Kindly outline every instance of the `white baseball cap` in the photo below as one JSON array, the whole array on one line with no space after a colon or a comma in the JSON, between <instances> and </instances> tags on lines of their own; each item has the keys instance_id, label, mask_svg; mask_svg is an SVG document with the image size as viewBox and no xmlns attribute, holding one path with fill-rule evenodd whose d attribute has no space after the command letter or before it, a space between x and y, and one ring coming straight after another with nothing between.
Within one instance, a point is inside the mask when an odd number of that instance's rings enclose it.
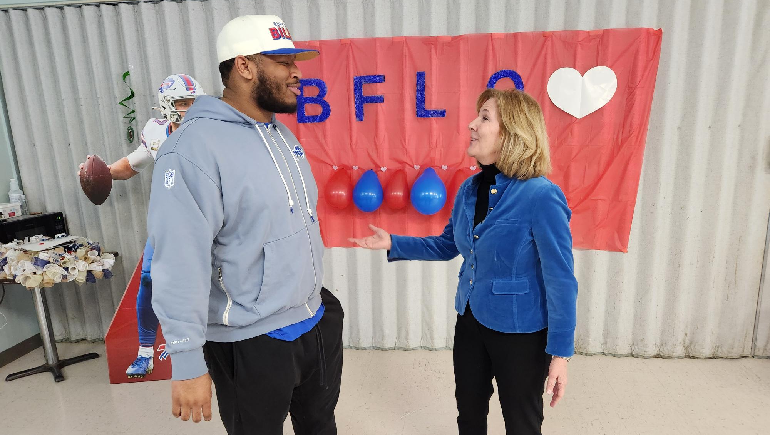
<instances>
[{"instance_id":1,"label":"white baseball cap","mask_svg":"<svg viewBox=\"0 0 770 435\"><path fill-rule=\"evenodd\" d=\"M268 54L279 55L296 54L296 61L308 60L314 58L320 53L316 50L295 48L290 33L282 19L273 15L244 15L229 21L221 30L217 39L217 58L219 63L234 58L239 55Z\"/></svg>"}]
</instances>

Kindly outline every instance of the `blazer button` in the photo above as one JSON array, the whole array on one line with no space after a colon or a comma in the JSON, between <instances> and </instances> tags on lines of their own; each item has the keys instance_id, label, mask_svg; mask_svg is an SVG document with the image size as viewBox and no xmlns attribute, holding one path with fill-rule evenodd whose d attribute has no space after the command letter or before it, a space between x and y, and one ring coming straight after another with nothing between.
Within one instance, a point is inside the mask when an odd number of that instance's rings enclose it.
<instances>
[{"instance_id":1,"label":"blazer button","mask_svg":"<svg viewBox=\"0 0 770 435\"><path fill-rule=\"evenodd\" d=\"M473 280L471 278L470 282L471 286L473 284Z\"/></svg>"},{"instance_id":2,"label":"blazer button","mask_svg":"<svg viewBox=\"0 0 770 435\"><path fill-rule=\"evenodd\" d=\"M490 190L491 195L492 194L496 194L498 192L496 188L495 190L494 188Z\"/></svg>"},{"instance_id":3,"label":"blazer button","mask_svg":"<svg viewBox=\"0 0 770 435\"><path fill-rule=\"evenodd\" d=\"M474 235L474 239L479 239L479 235Z\"/></svg>"},{"instance_id":4,"label":"blazer button","mask_svg":"<svg viewBox=\"0 0 770 435\"><path fill-rule=\"evenodd\" d=\"M472 250L471 248L470 253L473 254L474 250L473 252L473 248Z\"/></svg>"},{"instance_id":5,"label":"blazer button","mask_svg":"<svg viewBox=\"0 0 770 435\"><path fill-rule=\"evenodd\" d=\"M474 269L474 265L471 265L471 269Z\"/></svg>"}]
</instances>

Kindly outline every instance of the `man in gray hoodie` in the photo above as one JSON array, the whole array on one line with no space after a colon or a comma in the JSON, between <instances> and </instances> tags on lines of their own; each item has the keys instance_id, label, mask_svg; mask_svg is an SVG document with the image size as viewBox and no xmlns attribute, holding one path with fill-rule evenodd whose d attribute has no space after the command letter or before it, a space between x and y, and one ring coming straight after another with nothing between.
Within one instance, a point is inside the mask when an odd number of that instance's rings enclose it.
<instances>
[{"instance_id":1,"label":"man in gray hoodie","mask_svg":"<svg viewBox=\"0 0 770 435\"><path fill-rule=\"evenodd\" d=\"M188 111L183 124L167 139L156 160L148 218L149 237L155 251L152 263L153 307L160 321L172 363L172 414L185 420L211 420L211 381L215 382L221 418L229 434L282 434L283 423L290 412L296 434L336 434L334 411L339 395L342 366L342 309L338 300L322 286L324 249L315 212L318 192L305 152L291 131L275 119L275 113L295 113L301 74L296 62L318 56L318 51L295 48L285 24L276 16L241 16L226 24L217 38L217 54L224 87L223 98L200 97Z\"/></svg>"}]
</instances>

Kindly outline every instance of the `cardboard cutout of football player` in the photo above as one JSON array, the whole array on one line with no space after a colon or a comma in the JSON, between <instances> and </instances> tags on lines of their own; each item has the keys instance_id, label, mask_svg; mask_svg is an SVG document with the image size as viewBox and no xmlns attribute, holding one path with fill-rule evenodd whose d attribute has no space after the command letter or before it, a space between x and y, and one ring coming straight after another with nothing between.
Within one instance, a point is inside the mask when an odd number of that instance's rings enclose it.
<instances>
[{"instance_id":1,"label":"cardboard cutout of football player","mask_svg":"<svg viewBox=\"0 0 770 435\"><path fill-rule=\"evenodd\" d=\"M135 151L108 166L113 180L126 180L131 178L154 162L159 149L169 135L179 127L186 112L197 97L205 94L199 83L189 75L176 74L166 77L158 90L159 108L154 108L162 112L163 118L151 118L142 129L140 144ZM153 249L148 240L144 250L140 285L136 301L136 306L139 340L139 348L137 357L127 369L125 374L130 378L142 378L152 373L154 365L154 347L159 323L151 304L152 295L151 264ZM84 164L80 164L78 175L84 170Z\"/></svg>"}]
</instances>

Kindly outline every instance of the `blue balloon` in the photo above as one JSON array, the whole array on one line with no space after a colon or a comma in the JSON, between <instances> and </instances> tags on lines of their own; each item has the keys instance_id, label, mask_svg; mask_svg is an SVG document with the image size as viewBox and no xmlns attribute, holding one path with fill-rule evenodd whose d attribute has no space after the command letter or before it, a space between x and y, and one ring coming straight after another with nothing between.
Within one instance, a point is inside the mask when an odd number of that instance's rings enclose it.
<instances>
[{"instance_id":1,"label":"blue balloon","mask_svg":"<svg viewBox=\"0 0 770 435\"><path fill-rule=\"evenodd\" d=\"M433 168L427 168L419 178L415 182L412 187L410 198L415 209L422 214L427 215L433 215L442 209L446 202L447 198L447 194L446 187Z\"/></svg>"},{"instance_id":2,"label":"blue balloon","mask_svg":"<svg viewBox=\"0 0 770 435\"><path fill-rule=\"evenodd\" d=\"M358 181L353 191L353 201L357 208L365 212L373 212L379 208L383 201L384 196L382 186L376 174L373 170L367 170Z\"/></svg>"}]
</instances>

